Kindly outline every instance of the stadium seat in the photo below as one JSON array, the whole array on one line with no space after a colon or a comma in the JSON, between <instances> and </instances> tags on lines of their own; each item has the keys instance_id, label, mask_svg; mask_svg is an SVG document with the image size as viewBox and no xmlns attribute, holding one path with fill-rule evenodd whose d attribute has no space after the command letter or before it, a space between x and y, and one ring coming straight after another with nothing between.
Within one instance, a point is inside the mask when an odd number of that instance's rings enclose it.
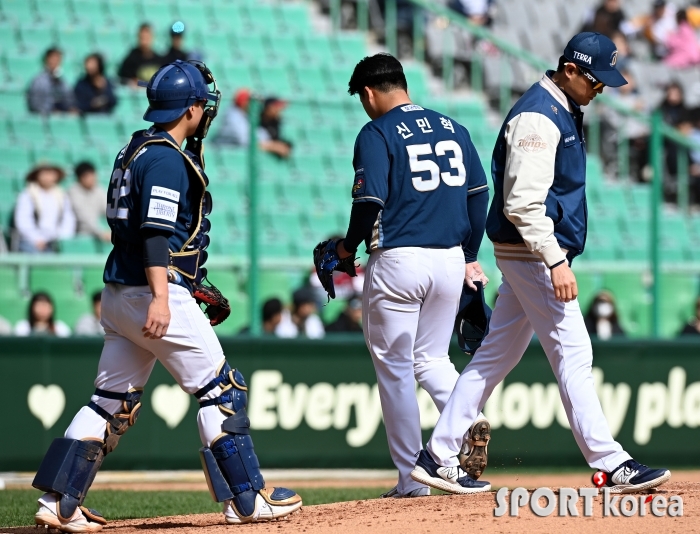
<instances>
[{"instance_id":1,"label":"stadium seat","mask_svg":"<svg viewBox=\"0 0 700 534\"><path fill-rule=\"evenodd\" d=\"M663 337L674 337L679 333L686 321L694 315L695 309L695 303L699 293L698 278L697 274L689 274L677 273L663 273L660 280L661 288L660 293L661 297L660 310L660 332Z\"/></svg>"},{"instance_id":2,"label":"stadium seat","mask_svg":"<svg viewBox=\"0 0 700 534\"><path fill-rule=\"evenodd\" d=\"M78 283L74 269L66 267L55 267L35 266L30 269L29 278L29 287L32 293L39 291L45 291L51 294L55 298L61 297L70 298L77 292Z\"/></svg>"},{"instance_id":3,"label":"stadium seat","mask_svg":"<svg viewBox=\"0 0 700 534\"><path fill-rule=\"evenodd\" d=\"M262 86L261 88L265 93L282 97L289 97L294 94L294 90L291 79L290 70L287 66L275 65L269 65L264 68L259 69L259 75Z\"/></svg>"},{"instance_id":4,"label":"stadium seat","mask_svg":"<svg viewBox=\"0 0 700 534\"><path fill-rule=\"evenodd\" d=\"M334 36L333 43L338 54L338 58L344 63L350 67L354 67L361 59L367 55L367 49L364 36L360 34L345 33ZM348 80L352 71L347 73Z\"/></svg>"},{"instance_id":5,"label":"stadium seat","mask_svg":"<svg viewBox=\"0 0 700 534\"><path fill-rule=\"evenodd\" d=\"M335 51L335 49L328 37L311 33L308 33L302 36L302 40L304 47L304 54L308 61L319 66L327 66L335 64L339 55Z\"/></svg>"},{"instance_id":6,"label":"stadium seat","mask_svg":"<svg viewBox=\"0 0 700 534\"><path fill-rule=\"evenodd\" d=\"M290 64L302 64L305 54L302 44L297 36L291 35L280 35L270 39L272 55L273 60L279 63ZM266 70L266 68L261 71Z\"/></svg>"},{"instance_id":7,"label":"stadium seat","mask_svg":"<svg viewBox=\"0 0 700 534\"><path fill-rule=\"evenodd\" d=\"M648 335L650 330L650 297L648 288L649 282L642 273L616 272L604 272L602 278L602 288L611 292L615 298L620 317L620 323L627 334L632 337L638 337Z\"/></svg>"},{"instance_id":8,"label":"stadium seat","mask_svg":"<svg viewBox=\"0 0 700 534\"><path fill-rule=\"evenodd\" d=\"M104 267L87 267L82 269L81 277L82 293L89 297L92 296L95 292L103 290L104 285L103 279Z\"/></svg>"},{"instance_id":9,"label":"stadium seat","mask_svg":"<svg viewBox=\"0 0 700 534\"><path fill-rule=\"evenodd\" d=\"M23 53L23 55L12 56L8 55L4 59L9 78L14 83L26 87L30 82L42 69L41 62L36 53Z\"/></svg>"},{"instance_id":10,"label":"stadium seat","mask_svg":"<svg viewBox=\"0 0 700 534\"><path fill-rule=\"evenodd\" d=\"M90 236L79 236L73 238L59 241L59 250L64 253L75 254L95 254L101 251L101 246L99 242L97 242L95 238Z\"/></svg>"},{"instance_id":11,"label":"stadium seat","mask_svg":"<svg viewBox=\"0 0 700 534\"><path fill-rule=\"evenodd\" d=\"M2 18L19 23L31 23L36 20L37 15L34 7L34 3L26 0L3 0L0 4L2 11Z\"/></svg>"},{"instance_id":12,"label":"stadium seat","mask_svg":"<svg viewBox=\"0 0 700 534\"><path fill-rule=\"evenodd\" d=\"M20 25L20 37L22 44L24 50L28 53L34 54L34 58L37 64L37 73L40 68L40 62L44 52L52 46L56 45L57 39L54 26L49 24L42 24L38 23L33 25Z\"/></svg>"},{"instance_id":13,"label":"stadium seat","mask_svg":"<svg viewBox=\"0 0 700 534\"><path fill-rule=\"evenodd\" d=\"M107 10L105 8L104 3L100 0L72 0L73 13L77 23L82 26L87 27L91 27L100 30L106 27L109 18Z\"/></svg>"},{"instance_id":14,"label":"stadium seat","mask_svg":"<svg viewBox=\"0 0 700 534\"><path fill-rule=\"evenodd\" d=\"M311 32L309 14L307 5L291 3L289 4L279 4L276 6L278 23L277 27L280 31L299 35L303 35Z\"/></svg>"},{"instance_id":15,"label":"stadium seat","mask_svg":"<svg viewBox=\"0 0 700 534\"><path fill-rule=\"evenodd\" d=\"M92 308L91 299L87 296L80 296L74 295L70 296L56 295L54 291L49 291L55 302L55 313L56 319L63 321L73 330L79 318L86 314L92 313Z\"/></svg>"},{"instance_id":16,"label":"stadium seat","mask_svg":"<svg viewBox=\"0 0 700 534\"><path fill-rule=\"evenodd\" d=\"M0 276L2 276L3 284L0 284L0 298L5 298L7 299L15 297L19 297L21 293L20 289L21 285L19 272L17 267L13 266L8 266L2 265L0 268Z\"/></svg>"}]
</instances>

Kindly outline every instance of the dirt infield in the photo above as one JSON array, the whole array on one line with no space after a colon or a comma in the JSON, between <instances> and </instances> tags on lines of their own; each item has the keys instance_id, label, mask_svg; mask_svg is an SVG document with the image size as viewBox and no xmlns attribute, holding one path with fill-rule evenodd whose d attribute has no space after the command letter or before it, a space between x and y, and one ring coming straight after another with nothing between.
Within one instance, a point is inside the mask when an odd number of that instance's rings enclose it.
<instances>
[{"instance_id":1,"label":"dirt infield","mask_svg":"<svg viewBox=\"0 0 700 534\"><path fill-rule=\"evenodd\" d=\"M560 532L566 529L566 534L595 533L610 531L631 534L649 532L677 533L700 532L700 473L696 472L675 472L671 481L653 494L668 497L676 495L683 499L683 517L656 517L650 513L650 504L646 504L646 517L602 517L602 497L595 498L593 517L537 517L526 507L520 508L519 517L494 517L495 499L493 493L470 496L453 496L441 495L407 500L397 499L374 499L305 507L287 519L274 522L240 526L226 526L220 513L110 522L103 532L115 534L139 534L150 531L162 534L182 534L192 532L200 534L230 534L233 530L250 533L273 532L291 534L352 533L417 533L462 534L476 528L482 531L497 533L513 533ZM495 486L522 487L532 488L546 485L553 488L591 486L586 474L517 476L497 475L488 478ZM34 534L38 532L34 527L1 529L1 533ZM582 503L578 502L578 512L582 515Z\"/></svg>"}]
</instances>

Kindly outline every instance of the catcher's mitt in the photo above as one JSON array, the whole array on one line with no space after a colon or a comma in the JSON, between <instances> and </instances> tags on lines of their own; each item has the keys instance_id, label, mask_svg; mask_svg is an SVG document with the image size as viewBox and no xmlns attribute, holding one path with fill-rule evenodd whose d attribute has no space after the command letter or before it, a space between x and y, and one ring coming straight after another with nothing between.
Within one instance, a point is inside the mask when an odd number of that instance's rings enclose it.
<instances>
[{"instance_id":1,"label":"catcher's mitt","mask_svg":"<svg viewBox=\"0 0 700 534\"><path fill-rule=\"evenodd\" d=\"M318 244L313 251L314 262L318 278L324 288L327 292L330 298L335 298L335 292L333 278L333 271L345 272L352 277L356 276L355 259L355 253L341 260L337 253L337 245L340 240L328 240Z\"/></svg>"},{"instance_id":2,"label":"catcher's mitt","mask_svg":"<svg viewBox=\"0 0 700 534\"><path fill-rule=\"evenodd\" d=\"M209 318L211 326L215 326L221 323L230 315L231 311L230 306L228 301L214 285L207 285L200 283L193 286L193 296L199 305L205 304L204 314Z\"/></svg>"}]
</instances>

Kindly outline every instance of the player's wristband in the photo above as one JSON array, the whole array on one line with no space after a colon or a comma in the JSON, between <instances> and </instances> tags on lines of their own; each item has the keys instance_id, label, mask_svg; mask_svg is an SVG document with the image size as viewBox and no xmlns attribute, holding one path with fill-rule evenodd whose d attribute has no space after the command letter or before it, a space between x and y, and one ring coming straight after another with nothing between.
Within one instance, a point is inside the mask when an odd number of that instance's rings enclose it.
<instances>
[{"instance_id":1,"label":"player's wristband","mask_svg":"<svg viewBox=\"0 0 700 534\"><path fill-rule=\"evenodd\" d=\"M563 264L568 260L564 259L549 267L550 269L551 270Z\"/></svg>"}]
</instances>

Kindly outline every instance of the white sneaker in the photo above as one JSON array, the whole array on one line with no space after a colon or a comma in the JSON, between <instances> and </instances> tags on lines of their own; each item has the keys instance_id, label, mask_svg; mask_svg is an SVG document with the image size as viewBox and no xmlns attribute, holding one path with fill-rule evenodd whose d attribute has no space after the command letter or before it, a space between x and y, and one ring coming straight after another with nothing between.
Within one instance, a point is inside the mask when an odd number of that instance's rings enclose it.
<instances>
[{"instance_id":1,"label":"white sneaker","mask_svg":"<svg viewBox=\"0 0 700 534\"><path fill-rule=\"evenodd\" d=\"M224 514L227 523L232 524L252 523L262 521L268 521L284 517L301 508L302 504L302 500L300 496L293 491L283 488L263 488L258 493L255 500L255 509L251 515L247 516L242 515L237 511L233 500L224 501Z\"/></svg>"},{"instance_id":2,"label":"white sneaker","mask_svg":"<svg viewBox=\"0 0 700 534\"><path fill-rule=\"evenodd\" d=\"M76 533L93 532L99 532L107 522L99 513L80 505L69 519L65 520L59 517L57 511L57 499L55 494L46 493L38 499L38 510L35 516L35 525L58 529L64 532Z\"/></svg>"},{"instance_id":3,"label":"white sneaker","mask_svg":"<svg viewBox=\"0 0 700 534\"><path fill-rule=\"evenodd\" d=\"M386 492L380 495L380 498L409 498L426 496L430 496L430 487L417 488L405 494L401 495L398 492L398 485Z\"/></svg>"}]
</instances>

